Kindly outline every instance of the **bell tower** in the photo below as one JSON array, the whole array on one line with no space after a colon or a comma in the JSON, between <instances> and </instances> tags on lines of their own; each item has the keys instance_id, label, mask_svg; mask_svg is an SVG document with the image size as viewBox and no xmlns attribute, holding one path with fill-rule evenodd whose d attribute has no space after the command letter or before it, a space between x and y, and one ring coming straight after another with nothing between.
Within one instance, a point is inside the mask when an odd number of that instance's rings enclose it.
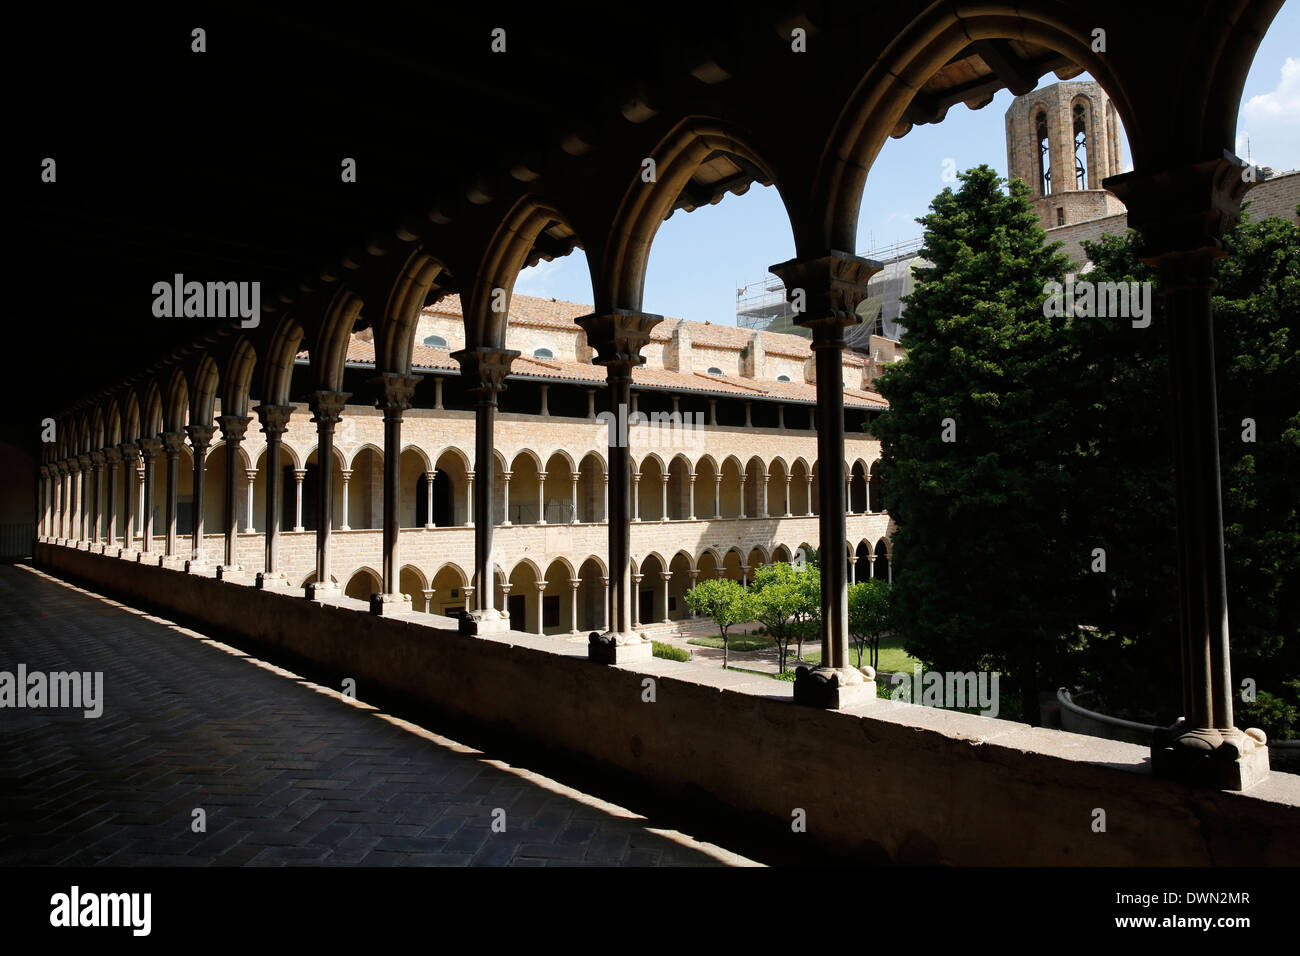
<instances>
[{"instance_id":1,"label":"bell tower","mask_svg":"<svg viewBox=\"0 0 1300 956\"><path fill-rule=\"evenodd\" d=\"M1112 102L1098 83L1091 81L1059 82L1016 98L1006 113L1006 133L1009 176L1021 179L1030 186L1032 200L1045 230L1125 212L1125 206L1101 185L1103 180L1122 171L1119 118Z\"/></svg>"}]
</instances>

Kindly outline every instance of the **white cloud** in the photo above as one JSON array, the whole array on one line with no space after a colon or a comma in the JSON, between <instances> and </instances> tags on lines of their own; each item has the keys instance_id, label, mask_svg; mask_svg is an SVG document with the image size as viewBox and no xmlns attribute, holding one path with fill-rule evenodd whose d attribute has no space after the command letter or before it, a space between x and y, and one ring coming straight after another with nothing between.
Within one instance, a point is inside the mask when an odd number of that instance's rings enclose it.
<instances>
[{"instance_id":1,"label":"white cloud","mask_svg":"<svg viewBox=\"0 0 1300 956\"><path fill-rule=\"evenodd\" d=\"M1282 67L1279 82L1274 90L1253 96L1242 105L1241 114L1246 127L1239 129L1235 146L1238 155L1279 170L1288 170L1300 167L1300 59L1288 57Z\"/></svg>"},{"instance_id":2,"label":"white cloud","mask_svg":"<svg viewBox=\"0 0 1300 956\"><path fill-rule=\"evenodd\" d=\"M549 280L554 279L556 275L565 265L565 259L556 259L549 261L541 260L534 266L522 270L519 274L513 290L521 294L542 297L549 297Z\"/></svg>"}]
</instances>

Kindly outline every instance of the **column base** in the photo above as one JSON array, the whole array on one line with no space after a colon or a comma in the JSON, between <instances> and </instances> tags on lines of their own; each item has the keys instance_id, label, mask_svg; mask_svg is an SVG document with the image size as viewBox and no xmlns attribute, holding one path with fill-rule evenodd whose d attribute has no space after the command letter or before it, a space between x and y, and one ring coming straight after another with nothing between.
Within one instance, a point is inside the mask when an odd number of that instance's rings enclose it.
<instances>
[{"instance_id":1,"label":"column base","mask_svg":"<svg viewBox=\"0 0 1300 956\"><path fill-rule=\"evenodd\" d=\"M509 615L497 609L486 609L473 611L459 619L459 633L472 636L505 633L510 630Z\"/></svg>"},{"instance_id":2,"label":"column base","mask_svg":"<svg viewBox=\"0 0 1300 956\"><path fill-rule=\"evenodd\" d=\"M400 593L393 594L385 593L371 594L370 601L370 613L386 617L408 614L412 612L410 596Z\"/></svg>"},{"instance_id":3,"label":"column base","mask_svg":"<svg viewBox=\"0 0 1300 956\"><path fill-rule=\"evenodd\" d=\"M239 577L243 577L243 570L241 565L223 565L216 566L216 577L220 580L231 580Z\"/></svg>"},{"instance_id":4,"label":"column base","mask_svg":"<svg viewBox=\"0 0 1300 956\"><path fill-rule=\"evenodd\" d=\"M610 631L605 633L591 632L588 641L588 658L591 662L614 665L653 658L653 644L649 638L638 632L623 633Z\"/></svg>"},{"instance_id":5,"label":"column base","mask_svg":"<svg viewBox=\"0 0 1300 956\"><path fill-rule=\"evenodd\" d=\"M1246 790L1267 777L1270 770L1266 735L1260 729L1250 728L1243 732L1239 729L1192 728L1183 720L1170 727L1157 729L1153 735L1152 754L1152 768L1156 775L1181 781L1191 786L1236 791Z\"/></svg>"},{"instance_id":6,"label":"column base","mask_svg":"<svg viewBox=\"0 0 1300 956\"><path fill-rule=\"evenodd\" d=\"M189 562L176 555L163 555L158 558L158 566L161 567L180 571L184 570L185 565Z\"/></svg>"},{"instance_id":7,"label":"column base","mask_svg":"<svg viewBox=\"0 0 1300 956\"><path fill-rule=\"evenodd\" d=\"M184 569L187 574L193 574L205 576L214 576L215 572L212 565L200 559L190 559L185 562Z\"/></svg>"},{"instance_id":8,"label":"column base","mask_svg":"<svg viewBox=\"0 0 1300 956\"><path fill-rule=\"evenodd\" d=\"M796 703L827 709L840 709L877 699L876 680L867 678L861 671L851 667L839 669L828 667L810 668L806 666L798 666L794 683L794 699Z\"/></svg>"},{"instance_id":9,"label":"column base","mask_svg":"<svg viewBox=\"0 0 1300 956\"><path fill-rule=\"evenodd\" d=\"M255 585L258 589L271 590L283 590L287 588L287 578L283 572L258 572L255 579Z\"/></svg>"},{"instance_id":10,"label":"column base","mask_svg":"<svg viewBox=\"0 0 1300 956\"><path fill-rule=\"evenodd\" d=\"M336 601L342 593L337 583L332 582L312 582L304 587L305 597L309 600L320 602L329 602Z\"/></svg>"}]
</instances>

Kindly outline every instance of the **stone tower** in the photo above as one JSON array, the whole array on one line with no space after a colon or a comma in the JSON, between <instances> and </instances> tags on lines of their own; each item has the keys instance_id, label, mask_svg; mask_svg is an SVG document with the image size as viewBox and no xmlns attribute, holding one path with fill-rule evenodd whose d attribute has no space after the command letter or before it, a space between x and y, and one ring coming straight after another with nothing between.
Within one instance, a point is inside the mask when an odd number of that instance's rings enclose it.
<instances>
[{"instance_id":1,"label":"stone tower","mask_svg":"<svg viewBox=\"0 0 1300 956\"><path fill-rule=\"evenodd\" d=\"M1116 109L1100 85L1092 81L1059 82L1016 98L1005 115L1009 177L1023 179L1031 188L1032 200L1045 230L1125 212L1125 206L1101 185L1105 178L1122 172L1119 118Z\"/></svg>"}]
</instances>

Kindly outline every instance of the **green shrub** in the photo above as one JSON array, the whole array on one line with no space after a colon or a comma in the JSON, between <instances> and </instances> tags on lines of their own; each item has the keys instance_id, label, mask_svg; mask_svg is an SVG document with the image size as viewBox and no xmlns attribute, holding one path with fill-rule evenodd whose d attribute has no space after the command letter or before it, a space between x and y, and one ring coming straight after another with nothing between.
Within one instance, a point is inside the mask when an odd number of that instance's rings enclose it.
<instances>
[{"instance_id":1,"label":"green shrub","mask_svg":"<svg viewBox=\"0 0 1300 956\"><path fill-rule=\"evenodd\" d=\"M691 655L689 651L663 642L653 641L653 656L660 658L683 662L687 662L691 659Z\"/></svg>"}]
</instances>

